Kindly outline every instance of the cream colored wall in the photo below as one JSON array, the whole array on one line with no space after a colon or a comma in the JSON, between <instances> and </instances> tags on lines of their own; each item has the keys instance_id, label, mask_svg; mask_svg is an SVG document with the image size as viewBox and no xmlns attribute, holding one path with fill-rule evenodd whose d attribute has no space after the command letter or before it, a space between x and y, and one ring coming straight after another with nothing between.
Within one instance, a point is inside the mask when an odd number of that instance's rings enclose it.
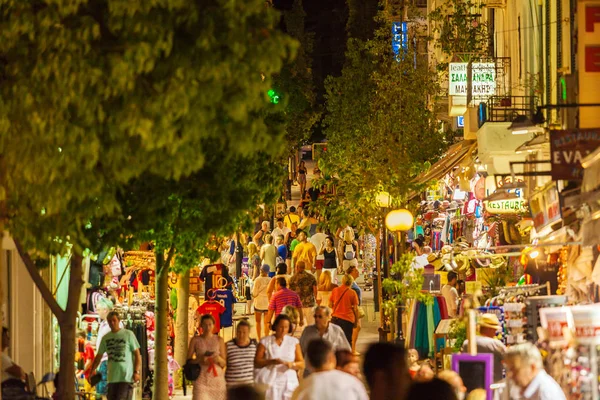
<instances>
[{"instance_id":1,"label":"cream colored wall","mask_svg":"<svg viewBox=\"0 0 600 400\"><path fill-rule=\"evenodd\" d=\"M10 238L6 237L2 241L2 257L0 257L0 267L3 279L8 277L6 298L10 298L10 305L6 310L11 316L5 320L11 323L9 327L11 336L10 352L11 358L27 372L34 372L37 381L52 367L53 347L51 337L51 326L49 318L49 310L45 305L38 291L28 273ZM7 271L7 264L10 264L10 271ZM50 275L46 271L45 276Z\"/></svg>"}]
</instances>

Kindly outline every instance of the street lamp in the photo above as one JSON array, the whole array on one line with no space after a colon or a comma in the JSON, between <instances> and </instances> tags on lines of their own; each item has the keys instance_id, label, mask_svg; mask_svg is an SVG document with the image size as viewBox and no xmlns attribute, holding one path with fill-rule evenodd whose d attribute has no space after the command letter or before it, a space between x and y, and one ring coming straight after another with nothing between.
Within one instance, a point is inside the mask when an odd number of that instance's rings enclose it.
<instances>
[{"instance_id":1,"label":"street lamp","mask_svg":"<svg viewBox=\"0 0 600 400\"><path fill-rule=\"evenodd\" d=\"M380 312L380 326L379 330L380 336L380 341L386 341L387 333L384 313L380 309L383 299L383 288L382 283L383 277L387 276L388 264L387 238L388 234L384 224L382 230L381 228L377 234L376 243L377 248L376 255L377 259L376 266L376 279L374 280L375 302L375 312ZM388 209L391 205L393 201L392 195L385 191L381 191L375 195L375 203L382 211L382 217L386 215Z\"/></svg>"},{"instance_id":2,"label":"street lamp","mask_svg":"<svg viewBox=\"0 0 600 400\"><path fill-rule=\"evenodd\" d=\"M391 210L387 215L385 221L387 229L399 235L406 231L410 230L413 226L414 222L414 218L411 212L406 209ZM402 304L397 307L397 334L396 341L400 346L404 347L405 343L405 339L403 334L402 321L402 316L404 305ZM394 233L394 254L395 252L394 260L398 262L398 252L397 235ZM403 279L403 276L398 278Z\"/></svg>"}]
</instances>

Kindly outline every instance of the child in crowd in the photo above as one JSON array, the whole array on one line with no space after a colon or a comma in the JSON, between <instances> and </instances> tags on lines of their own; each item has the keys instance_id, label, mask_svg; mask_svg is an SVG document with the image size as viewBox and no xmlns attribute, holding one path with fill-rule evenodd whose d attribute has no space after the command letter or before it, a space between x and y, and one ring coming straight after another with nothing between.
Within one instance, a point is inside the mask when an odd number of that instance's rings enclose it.
<instances>
[{"instance_id":1,"label":"child in crowd","mask_svg":"<svg viewBox=\"0 0 600 400\"><path fill-rule=\"evenodd\" d=\"M419 354L417 350L415 349L410 349L408 352L409 370L410 376L414 379L417 373L421 367L419 363Z\"/></svg>"}]
</instances>

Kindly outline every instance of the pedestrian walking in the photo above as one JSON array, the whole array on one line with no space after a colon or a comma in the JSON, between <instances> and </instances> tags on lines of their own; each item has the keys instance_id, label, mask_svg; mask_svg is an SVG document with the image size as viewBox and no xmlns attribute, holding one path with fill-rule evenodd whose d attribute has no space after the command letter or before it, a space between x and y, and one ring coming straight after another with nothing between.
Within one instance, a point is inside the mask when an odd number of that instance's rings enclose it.
<instances>
[{"instance_id":1,"label":"pedestrian walking","mask_svg":"<svg viewBox=\"0 0 600 400\"><path fill-rule=\"evenodd\" d=\"M201 315L200 322L202 330L201 334L192 338L189 345L187 359L200 365L201 369L199 377L193 382L192 400L225 400L226 396L226 383L223 370L226 366L226 347L223 339L213 333L215 325L215 320L213 316L209 314Z\"/></svg>"},{"instance_id":2,"label":"pedestrian walking","mask_svg":"<svg viewBox=\"0 0 600 400\"><path fill-rule=\"evenodd\" d=\"M273 237L269 234L265 234L265 243L261 248L260 252L260 256L262 261L262 265L269 265L270 269L269 276L271 277L275 276L276 270L278 252L277 247L273 243Z\"/></svg>"},{"instance_id":3,"label":"pedestrian walking","mask_svg":"<svg viewBox=\"0 0 600 400\"><path fill-rule=\"evenodd\" d=\"M337 283L338 261L338 257L337 252L335 248L333 239L331 236L327 236L319 249L319 254L323 259L323 272L328 271L330 272L332 278L332 282Z\"/></svg>"},{"instance_id":4,"label":"pedestrian walking","mask_svg":"<svg viewBox=\"0 0 600 400\"><path fill-rule=\"evenodd\" d=\"M303 261L307 270L313 272L317 253L315 246L311 243L307 241L307 236L305 232L301 231L298 234L298 239L299 243L295 247L293 251L293 265L296 266L298 262Z\"/></svg>"},{"instance_id":5,"label":"pedestrian walking","mask_svg":"<svg viewBox=\"0 0 600 400\"><path fill-rule=\"evenodd\" d=\"M341 371L349 374L354 376L359 379L361 379L360 368L360 364L359 357L349 350L345 349L339 349L335 351L336 361L336 368Z\"/></svg>"},{"instance_id":6,"label":"pedestrian walking","mask_svg":"<svg viewBox=\"0 0 600 400\"><path fill-rule=\"evenodd\" d=\"M276 221L276 226L271 233L274 238L276 239L280 236L285 237L288 232L290 232L291 229L284 224L284 218L282 217L278 217Z\"/></svg>"},{"instance_id":7,"label":"pedestrian walking","mask_svg":"<svg viewBox=\"0 0 600 400\"><path fill-rule=\"evenodd\" d=\"M365 355L363 366L364 375L370 389L371 400L405 399L407 391L411 384L411 380L408 370L406 358L406 353L404 348L390 343L376 343L371 345Z\"/></svg>"},{"instance_id":8,"label":"pedestrian walking","mask_svg":"<svg viewBox=\"0 0 600 400\"><path fill-rule=\"evenodd\" d=\"M256 340L250 338L250 324L245 319L238 322L236 329L236 337L227 343L226 348L226 365L227 365L225 377L228 388L248 384L250 385L254 383L254 376L253 372L254 360L256 354L257 346Z\"/></svg>"},{"instance_id":9,"label":"pedestrian walking","mask_svg":"<svg viewBox=\"0 0 600 400\"><path fill-rule=\"evenodd\" d=\"M305 265L304 261L299 261L296 266L296 273L290 278L289 285L290 289L296 292L299 296L303 306L301 318L303 319L308 326L314 324L314 320L313 309L316 305L317 289L317 281L313 275L305 271Z\"/></svg>"},{"instance_id":10,"label":"pedestrian walking","mask_svg":"<svg viewBox=\"0 0 600 400\"><path fill-rule=\"evenodd\" d=\"M332 292L334 288L338 287L338 285L332 282L332 276L330 270L324 270L320 277L317 288L317 304L325 306L329 306L329 300Z\"/></svg>"},{"instance_id":11,"label":"pedestrian walking","mask_svg":"<svg viewBox=\"0 0 600 400\"><path fill-rule=\"evenodd\" d=\"M285 278L279 277L276 282L276 291L271 298L269 304L269 310L267 314L267 321L271 323L273 316L278 316L282 311L285 306L289 305L302 310L302 303L297 293L287 288L287 282ZM303 326L303 320L301 317L300 322L300 326Z\"/></svg>"},{"instance_id":12,"label":"pedestrian walking","mask_svg":"<svg viewBox=\"0 0 600 400\"><path fill-rule=\"evenodd\" d=\"M505 361L507 380L513 383L520 389L519 398L530 400L565 400L565 395L561 387L544 369L542 357L538 348L533 343L525 342L525 343L514 345L508 348L505 357Z\"/></svg>"},{"instance_id":13,"label":"pedestrian walking","mask_svg":"<svg viewBox=\"0 0 600 400\"><path fill-rule=\"evenodd\" d=\"M304 197L306 188L307 178L307 169L304 161L300 161L297 174L297 182L299 183L300 187L300 191L301 197Z\"/></svg>"},{"instance_id":14,"label":"pedestrian walking","mask_svg":"<svg viewBox=\"0 0 600 400\"><path fill-rule=\"evenodd\" d=\"M344 272L351 266L358 267L358 261L357 257L358 251L358 244L355 239L354 232L351 228L343 230L343 240L340 244L341 248L342 264Z\"/></svg>"},{"instance_id":15,"label":"pedestrian walking","mask_svg":"<svg viewBox=\"0 0 600 400\"><path fill-rule=\"evenodd\" d=\"M332 344L326 340L320 339L314 339L307 345L307 359L312 367L314 372L302 382L294 392L292 399L297 400L310 400L314 399L325 400L335 400L339 399L350 400L366 400L369 398L363 384L355 377L336 369L336 359Z\"/></svg>"},{"instance_id":16,"label":"pedestrian walking","mask_svg":"<svg viewBox=\"0 0 600 400\"><path fill-rule=\"evenodd\" d=\"M268 334L269 329L268 326L268 322L265 315L268 313L269 299L267 293L268 288L272 278L268 278L269 266L267 265L263 265L260 276L255 279L252 294L254 305L254 309L257 337L259 341L263 336ZM263 322L263 316L265 317ZM264 330L264 335L263 334L263 328Z\"/></svg>"},{"instance_id":17,"label":"pedestrian walking","mask_svg":"<svg viewBox=\"0 0 600 400\"><path fill-rule=\"evenodd\" d=\"M350 350L350 345L342 329L337 325L330 323L331 319L330 310L327 306L317 306L314 311L314 316L315 324L306 326L300 338L300 345L305 359L307 359L308 346L313 340L322 339L328 342L332 345L334 351L342 349ZM304 376L306 376L311 372L313 367L310 363L307 363Z\"/></svg>"},{"instance_id":18,"label":"pedestrian walking","mask_svg":"<svg viewBox=\"0 0 600 400\"><path fill-rule=\"evenodd\" d=\"M248 259L250 267L248 275L254 279L258 277L260 273L261 260L257 245L253 242L250 242L247 247L248 247Z\"/></svg>"},{"instance_id":19,"label":"pedestrian walking","mask_svg":"<svg viewBox=\"0 0 600 400\"><path fill-rule=\"evenodd\" d=\"M321 273L324 267L324 254L320 250L324 248L327 235L323 231L322 227L318 226L316 228L316 233L310 237L310 242L314 245L317 250L317 254L315 262L316 276L318 282Z\"/></svg>"},{"instance_id":20,"label":"pedestrian walking","mask_svg":"<svg viewBox=\"0 0 600 400\"><path fill-rule=\"evenodd\" d=\"M286 263L280 263L277 267L275 276L271 278L267 291L268 299L269 297L269 302L273 294L276 290L276 284L277 278L281 277L285 278L288 286L289 286L289 281L291 277L287 272L289 269Z\"/></svg>"},{"instance_id":21,"label":"pedestrian walking","mask_svg":"<svg viewBox=\"0 0 600 400\"><path fill-rule=\"evenodd\" d=\"M300 218L296 212L296 207L292 206L289 209L289 211L287 215L283 218L284 224L287 228L291 230L294 223L298 224L300 222Z\"/></svg>"},{"instance_id":22,"label":"pedestrian walking","mask_svg":"<svg viewBox=\"0 0 600 400\"><path fill-rule=\"evenodd\" d=\"M342 286L333 289L329 302L329 306L332 310L332 322L341 327L344 332L349 343L352 343L352 333L353 329L356 325L359 318L358 311L358 298L356 294L351 288L354 279L349 275L344 275L342 279Z\"/></svg>"},{"instance_id":23,"label":"pedestrian walking","mask_svg":"<svg viewBox=\"0 0 600 400\"><path fill-rule=\"evenodd\" d=\"M255 381L257 385L265 388L265 400L287 400L291 399L293 392L298 386L298 380L297 371L304 368L304 361L298 339L293 337L288 334L291 327L291 322L288 316L284 315L278 315L274 322L272 327L274 334L262 338L258 346L254 363L256 369L255 374Z\"/></svg>"},{"instance_id":24,"label":"pedestrian walking","mask_svg":"<svg viewBox=\"0 0 600 400\"><path fill-rule=\"evenodd\" d=\"M112 311L107 314L106 320L110 328L110 332L106 333L102 338L95 358L90 369L89 381L91 381L103 357L104 353L108 354L107 367L107 379L108 383L107 400L131 400L133 396L133 384L140 382L141 376L141 368L142 360L140 352L140 346L133 332L129 330L122 328L119 315L116 311Z\"/></svg>"},{"instance_id":25,"label":"pedestrian walking","mask_svg":"<svg viewBox=\"0 0 600 400\"><path fill-rule=\"evenodd\" d=\"M264 243L264 241L266 234L270 233L270 226L269 221L263 221L261 224L261 229L258 230L254 235L252 241L257 244L257 245L260 249Z\"/></svg>"},{"instance_id":26,"label":"pedestrian walking","mask_svg":"<svg viewBox=\"0 0 600 400\"><path fill-rule=\"evenodd\" d=\"M353 291L357 294L358 300L358 313L359 317L357 321L356 325L353 329L352 340L352 351L356 354L356 345L359 334L362 327L361 323L361 319L365 316L362 307L362 291L357 282L356 281L360 274L358 268L354 266L350 266L345 273L353 277L353 282L351 287Z\"/></svg>"}]
</instances>

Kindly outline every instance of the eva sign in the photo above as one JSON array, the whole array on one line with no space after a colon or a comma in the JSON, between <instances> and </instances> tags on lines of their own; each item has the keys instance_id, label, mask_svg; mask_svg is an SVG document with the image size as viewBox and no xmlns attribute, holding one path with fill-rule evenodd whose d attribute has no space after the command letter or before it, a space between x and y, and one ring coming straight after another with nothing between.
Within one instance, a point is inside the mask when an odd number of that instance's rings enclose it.
<instances>
[{"instance_id":1,"label":"eva sign","mask_svg":"<svg viewBox=\"0 0 600 400\"><path fill-rule=\"evenodd\" d=\"M581 165L582 159L597 148L600 144L600 128L595 129L581 129L559 130L552 130L550 133L552 176L552 180L583 180L583 169Z\"/></svg>"},{"instance_id":2,"label":"eva sign","mask_svg":"<svg viewBox=\"0 0 600 400\"><path fill-rule=\"evenodd\" d=\"M495 94L496 84L496 72L494 63L471 63L471 95L475 97L487 97ZM468 63L449 63L449 95L454 96L467 96L467 92L469 76L468 72Z\"/></svg>"}]
</instances>

